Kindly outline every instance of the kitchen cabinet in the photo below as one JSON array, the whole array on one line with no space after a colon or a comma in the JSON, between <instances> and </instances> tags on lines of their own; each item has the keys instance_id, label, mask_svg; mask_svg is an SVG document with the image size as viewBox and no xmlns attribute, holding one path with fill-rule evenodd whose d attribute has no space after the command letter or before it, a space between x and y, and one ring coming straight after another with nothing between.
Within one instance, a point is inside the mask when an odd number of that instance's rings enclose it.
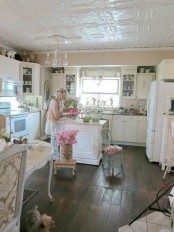
<instances>
[{"instance_id":1,"label":"kitchen cabinet","mask_svg":"<svg viewBox=\"0 0 174 232\"><path fill-rule=\"evenodd\" d=\"M157 80L169 79L169 80L174 78L174 59L165 59L163 60L162 60L160 64L157 67Z\"/></svg>"},{"instance_id":2,"label":"kitchen cabinet","mask_svg":"<svg viewBox=\"0 0 174 232\"><path fill-rule=\"evenodd\" d=\"M94 165L99 165L102 157L102 142L101 131L104 126L105 128L105 120L100 120L100 122L98 123L83 123L82 121L76 120L71 120L73 121L67 120L63 120L60 122L59 120L58 124L61 123L62 130L63 129L69 129L69 128L78 130L79 131L77 135L77 142L73 147L73 159L76 159L76 162L79 163Z\"/></svg>"},{"instance_id":3,"label":"kitchen cabinet","mask_svg":"<svg viewBox=\"0 0 174 232\"><path fill-rule=\"evenodd\" d=\"M35 63L24 62L20 62L20 78L23 83L23 93L25 94L36 95L40 95L40 68L41 66L39 64Z\"/></svg>"},{"instance_id":4,"label":"kitchen cabinet","mask_svg":"<svg viewBox=\"0 0 174 232\"><path fill-rule=\"evenodd\" d=\"M40 112L30 112L28 117L29 127L29 139L31 140L36 139L40 137L40 129L41 125L40 120Z\"/></svg>"},{"instance_id":5,"label":"kitchen cabinet","mask_svg":"<svg viewBox=\"0 0 174 232\"><path fill-rule=\"evenodd\" d=\"M65 78L64 73L52 73L51 76L51 95L53 96L56 92L58 90L62 88L66 89L65 88Z\"/></svg>"},{"instance_id":6,"label":"kitchen cabinet","mask_svg":"<svg viewBox=\"0 0 174 232\"><path fill-rule=\"evenodd\" d=\"M125 98L135 98L136 82L136 67L131 67L133 68L126 68L128 69L124 68L122 70L122 97Z\"/></svg>"},{"instance_id":7,"label":"kitchen cabinet","mask_svg":"<svg viewBox=\"0 0 174 232\"><path fill-rule=\"evenodd\" d=\"M121 116L113 115L112 122L112 139L117 142L118 141L124 141L124 116Z\"/></svg>"},{"instance_id":8,"label":"kitchen cabinet","mask_svg":"<svg viewBox=\"0 0 174 232\"><path fill-rule=\"evenodd\" d=\"M147 99L148 97L149 92L150 88L150 86L152 82L155 78L155 74L153 73L139 73L137 74L136 89L136 97L139 99Z\"/></svg>"},{"instance_id":9,"label":"kitchen cabinet","mask_svg":"<svg viewBox=\"0 0 174 232\"><path fill-rule=\"evenodd\" d=\"M112 128L112 139L117 142L132 142L136 143L137 137L137 117L135 116L119 116L113 115Z\"/></svg>"},{"instance_id":10,"label":"kitchen cabinet","mask_svg":"<svg viewBox=\"0 0 174 232\"><path fill-rule=\"evenodd\" d=\"M77 74L77 68L65 68L65 87L67 91L68 95L68 97L72 98L76 97L76 90Z\"/></svg>"},{"instance_id":11,"label":"kitchen cabinet","mask_svg":"<svg viewBox=\"0 0 174 232\"><path fill-rule=\"evenodd\" d=\"M129 142L136 143L137 141L137 117L135 116L124 116L124 140L125 142Z\"/></svg>"},{"instance_id":12,"label":"kitchen cabinet","mask_svg":"<svg viewBox=\"0 0 174 232\"><path fill-rule=\"evenodd\" d=\"M0 55L0 77L6 79L7 79L19 80L19 66L20 62L14 59L6 57L2 55Z\"/></svg>"},{"instance_id":13,"label":"kitchen cabinet","mask_svg":"<svg viewBox=\"0 0 174 232\"><path fill-rule=\"evenodd\" d=\"M137 124L138 122L137 127L137 138L136 142L139 143L145 144L146 143L147 131L147 117L142 116L138 116L137 119Z\"/></svg>"},{"instance_id":14,"label":"kitchen cabinet","mask_svg":"<svg viewBox=\"0 0 174 232\"><path fill-rule=\"evenodd\" d=\"M117 142L120 143L124 144L125 143L132 143L137 145L139 144L144 145L146 142L147 121L147 118L143 116L129 116L117 115L113 115L112 124L112 139Z\"/></svg>"}]
</instances>

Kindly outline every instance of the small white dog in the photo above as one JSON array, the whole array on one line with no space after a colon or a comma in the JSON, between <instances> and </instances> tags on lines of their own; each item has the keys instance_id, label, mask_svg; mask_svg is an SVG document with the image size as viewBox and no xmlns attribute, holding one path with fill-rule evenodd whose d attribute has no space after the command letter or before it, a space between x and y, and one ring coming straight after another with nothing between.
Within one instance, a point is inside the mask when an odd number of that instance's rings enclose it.
<instances>
[{"instance_id":1,"label":"small white dog","mask_svg":"<svg viewBox=\"0 0 174 232\"><path fill-rule=\"evenodd\" d=\"M52 217L45 214L41 215L39 211L38 210L38 206L34 206L34 208L33 209L28 211L26 215L26 224L27 232L50 232L50 230L55 228L55 223L52 218Z\"/></svg>"}]
</instances>

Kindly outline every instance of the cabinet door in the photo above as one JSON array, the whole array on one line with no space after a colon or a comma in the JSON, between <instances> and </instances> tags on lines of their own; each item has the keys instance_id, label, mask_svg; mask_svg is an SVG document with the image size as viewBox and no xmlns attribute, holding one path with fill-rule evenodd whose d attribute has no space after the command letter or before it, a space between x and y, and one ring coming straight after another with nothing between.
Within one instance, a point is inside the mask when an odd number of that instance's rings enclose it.
<instances>
[{"instance_id":1,"label":"cabinet door","mask_svg":"<svg viewBox=\"0 0 174 232\"><path fill-rule=\"evenodd\" d=\"M160 64L157 67L157 78L158 80L169 79L173 79L174 73L174 59L164 59L166 60L162 60Z\"/></svg>"},{"instance_id":2,"label":"cabinet door","mask_svg":"<svg viewBox=\"0 0 174 232\"><path fill-rule=\"evenodd\" d=\"M137 138L137 117L135 116L125 116L124 123L125 123L124 130L124 141L127 142L136 142Z\"/></svg>"},{"instance_id":3,"label":"cabinet door","mask_svg":"<svg viewBox=\"0 0 174 232\"><path fill-rule=\"evenodd\" d=\"M20 79L22 80L23 84L23 93L25 94L40 95L40 65L35 63L20 62Z\"/></svg>"},{"instance_id":4,"label":"cabinet door","mask_svg":"<svg viewBox=\"0 0 174 232\"><path fill-rule=\"evenodd\" d=\"M144 143L144 144L146 143L147 129L147 117L143 117L139 116L138 118L137 131L137 143Z\"/></svg>"},{"instance_id":5,"label":"cabinet door","mask_svg":"<svg viewBox=\"0 0 174 232\"><path fill-rule=\"evenodd\" d=\"M55 73L51 75L51 95L54 95L58 89L59 90L61 88L65 89L65 78L63 73Z\"/></svg>"},{"instance_id":6,"label":"cabinet door","mask_svg":"<svg viewBox=\"0 0 174 232\"><path fill-rule=\"evenodd\" d=\"M76 95L76 80L75 82L76 78L76 75L70 75L66 74L66 89L68 93L69 94L67 95L72 97Z\"/></svg>"},{"instance_id":7,"label":"cabinet door","mask_svg":"<svg viewBox=\"0 0 174 232\"><path fill-rule=\"evenodd\" d=\"M147 99L148 97L149 92L151 83L152 82L154 78L154 74L149 73L145 74L147 73L143 74L145 73L141 74L138 74L137 77L136 90L136 94L137 98L142 99Z\"/></svg>"},{"instance_id":8,"label":"cabinet door","mask_svg":"<svg viewBox=\"0 0 174 232\"><path fill-rule=\"evenodd\" d=\"M77 75L77 68L66 68L65 70L66 84L65 82L66 89L68 93L68 97L76 97L76 91Z\"/></svg>"},{"instance_id":9,"label":"cabinet door","mask_svg":"<svg viewBox=\"0 0 174 232\"><path fill-rule=\"evenodd\" d=\"M122 68L122 97L125 98L135 98L136 83L136 79L137 67L133 66L134 67L129 67L130 66Z\"/></svg>"},{"instance_id":10,"label":"cabinet door","mask_svg":"<svg viewBox=\"0 0 174 232\"><path fill-rule=\"evenodd\" d=\"M123 141L124 137L124 116L119 116L113 115L112 124L112 139L117 142L118 141Z\"/></svg>"},{"instance_id":11,"label":"cabinet door","mask_svg":"<svg viewBox=\"0 0 174 232\"><path fill-rule=\"evenodd\" d=\"M34 113L30 113L29 116L29 139L36 139L40 137L40 112L36 112Z\"/></svg>"},{"instance_id":12,"label":"cabinet door","mask_svg":"<svg viewBox=\"0 0 174 232\"><path fill-rule=\"evenodd\" d=\"M122 90L122 97L131 98L135 98L135 89L136 79L134 74L123 74Z\"/></svg>"},{"instance_id":13,"label":"cabinet door","mask_svg":"<svg viewBox=\"0 0 174 232\"><path fill-rule=\"evenodd\" d=\"M19 66L20 62L16 60L3 56L0 55L0 77L5 79L9 78L7 79L19 80Z\"/></svg>"}]
</instances>

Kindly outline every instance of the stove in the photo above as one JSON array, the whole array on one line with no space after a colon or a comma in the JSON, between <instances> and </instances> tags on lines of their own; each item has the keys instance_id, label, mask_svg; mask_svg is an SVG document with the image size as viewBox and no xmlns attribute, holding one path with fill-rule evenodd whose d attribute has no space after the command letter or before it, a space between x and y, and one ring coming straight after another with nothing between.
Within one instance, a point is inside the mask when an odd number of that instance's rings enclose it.
<instances>
[{"instance_id":1,"label":"stove","mask_svg":"<svg viewBox=\"0 0 174 232\"><path fill-rule=\"evenodd\" d=\"M27 138L28 136L29 131L28 124L28 112L22 112L19 110L11 110L11 103L9 102L0 102L0 129L6 128L5 129L8 131L12 131L12 132L16 138L23 137Z\"/></svg>"},{"instance_id":2,"label":"stove","mask_svg":"<svg viewBox=\"0 0 174 232\"><path fill-rule=\"evenodd\" d=\"M22 115L28 114L28 112L25 112L21 110L11 110L11 103L9 102L0 102L0 114L5 116L9 116Z\"/></svg>"}]
</instances>

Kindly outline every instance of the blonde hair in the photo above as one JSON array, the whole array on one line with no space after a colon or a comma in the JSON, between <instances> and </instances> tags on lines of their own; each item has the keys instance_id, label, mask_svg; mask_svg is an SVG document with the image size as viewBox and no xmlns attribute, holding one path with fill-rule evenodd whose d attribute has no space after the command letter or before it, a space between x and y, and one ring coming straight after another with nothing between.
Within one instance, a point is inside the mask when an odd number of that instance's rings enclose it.
<instances>
[{"instance_id":1,"label":"blonde hair","mask_svg":"<svg viewBox=\"0 0 174 232\"><path fill-rule=\"evenodd\" d=\"M56 92L56 95L57 99L62 99L66 100L67 94L67 90L62 88ZM63 96L64 92L66 94L65 97Z\"/></svg>"}]
</instances>

